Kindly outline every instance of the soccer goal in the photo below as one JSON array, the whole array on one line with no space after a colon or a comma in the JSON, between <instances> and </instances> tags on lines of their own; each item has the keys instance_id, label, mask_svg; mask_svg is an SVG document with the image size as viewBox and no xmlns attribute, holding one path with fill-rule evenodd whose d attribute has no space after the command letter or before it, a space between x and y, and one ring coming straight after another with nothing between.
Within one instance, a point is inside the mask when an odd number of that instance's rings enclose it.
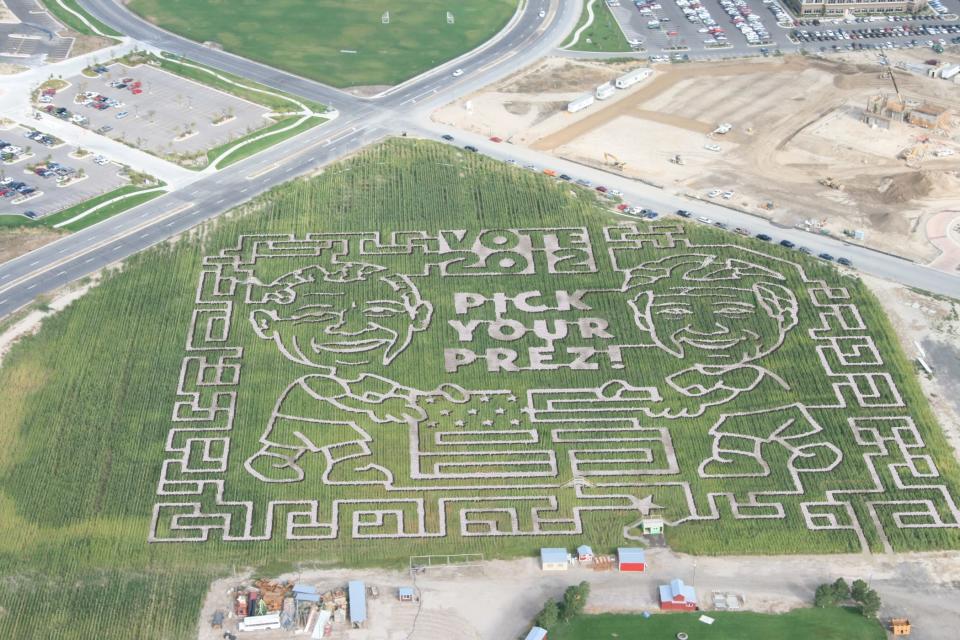
<instances>
[{"instance_id":1,"label":"soccer goal","mask_svg":"<svg viewBox=\"0 0 960 640\"><path fill-rule=\"evenodd\" d=\"M421 573L429 569L456 567L463 567L476 566L484 561L484 554L473 553L469 554L431 555L409 556L409 568L412 573Z\"/></svg>"}]
</instances>

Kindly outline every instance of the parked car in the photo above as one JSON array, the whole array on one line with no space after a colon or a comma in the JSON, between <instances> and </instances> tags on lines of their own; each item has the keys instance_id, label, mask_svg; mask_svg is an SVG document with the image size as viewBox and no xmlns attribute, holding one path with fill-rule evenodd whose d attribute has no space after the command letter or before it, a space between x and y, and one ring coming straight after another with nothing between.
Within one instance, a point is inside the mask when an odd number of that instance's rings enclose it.
<instances>
[{"instance_id":1,"label":"parked car","mask_svg":"<svg viewBox=\"0 0 960 640\"><path fill-rule=\"evenodd\" d=\"M561 174L558 176L560 180L569 181L572 179L571 176L570 176L566 174Z\"/></svg>"},{"instance_id":2,"label":"parked car","mask_svg":"<svg viewBox=\"0 0 960 640\"><path fill-rule=\"evenodd\" d=\"M441 139L447 141L453 141L454 137L453 136L448 134L441 135Z\"/></svg>"},{"instance_id":3,"label":"parked car","mask_svg":"<svg viewBox=\"0 0 960 640\"><path fill-rule=\"evenodd\" d=\"M853 266L852 265L852 261L847 258L843 257L841 257L837 259L838 264L849 267Z\"/></svg>"},{"instance_id":4,"label":"parked car","mask_svg":"<svg viewBox=\"0 0 960 640\"><path fill-rule=\"evenodd\" d=\"M478 152L478 148L472 145L468 145L464 146L465 151L466 150L474 153Z\"/></svg>"},{"instance_id":5,"label":"parked car","mask_svg":"<svg viewBox=\"0 0 960 640\"><path fill-rule=\"evenodd\" d=\"M681 217L688 218L692 217L691 216L691 212L683 209L679 209L674 213L677 215Z\"/></svg>"},{"instance_id":6,"label":"parked car","mask_svg":"<svg viewBox=\"0 0 960 640\"><path fill-rule=\"evenodd\" d=\"M763 233L758 233L755 237L760 240L767 242L771 241L772 237L767 234Z\"/></svg>"},{"instance_id":7,"label":"parked car","mask_svg":"<svg viewBox=\"0 0 960 640\"><path fill-rule=\"evenodd\" d=\"M791 241L787 240L781 240L780 245L786 248L794 248L796 244Z\"/></svg>"},{"instance_id":8,"label":"parked car","mask_svg":"<svg viewBox=\"0 0 960 640\"><path fill-rule=\"evenodd\" d=\"M488 139L492 142L496 143L500 143L503 141L501 137L496 136L492 136Z\"/></svg>"},{"instance_id":9,"label":"parked car","mask_svg":"<svg viewBox=\"0 0 960 640\"><path fill-rule=\"evenodd\" d=\"M825 252L818 255L819 258L826 261L833 261L834 257L828 253L825 253Z\"/></svg>"}]
</instances>

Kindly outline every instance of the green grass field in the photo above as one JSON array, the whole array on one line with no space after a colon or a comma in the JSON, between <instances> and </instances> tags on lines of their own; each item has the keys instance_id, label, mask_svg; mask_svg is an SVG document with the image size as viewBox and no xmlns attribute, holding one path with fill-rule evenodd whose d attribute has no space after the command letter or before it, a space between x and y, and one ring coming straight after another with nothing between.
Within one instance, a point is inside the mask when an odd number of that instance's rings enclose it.
<instances>
[{"instance_id":1,"label":"green grass field","mask_svg":"<svg viewBox=\"0 0 960 640\"><path fill-rule=\"evenodd\" d=\"M99 32L107 36L120 37L119 33L108 27L84 10L76 0L43 0L42 4L62 23L69 28L79 33L89 35L98 35L73 13L64 9L64 5L79 14L84 16L88 22L97 28Z\"/></svg>"},{"instance_id":2,"label":"green grass field","mask_svg":"<svg viewBox=\"0 0 960 640\"><path fill-rule=\"evenodd\" d=\"M757 640L765 638L781 640L884 640L887 636L877 619L867 619L852 610L836 608L832 609L798 609L782 615L770 615L744 612L728 613L708 612L716 620L711 626L698 622L699 613L681 613L657 614L647 618L637 615L610 614L581 616L568 624L563 624L549 631L550 640L604 640L616 638L622 640L673 639L679 631L687 633L690 640Z\"/></svg>"},{"instance_id":3,"label":"green grass field","mask_svg":"<svg viewBox=\"0 0 960 640\"><path fill-rule=\"evenodd\" d=\"M207 152L209 163L212 163L239 144L249 139L266 136L231 152L219 163L218 168L222 169L272 146L306 131L325 122L326 118L311 116L296 126L286 131L279 131L299 120L299 116L291 116L280 119L274 124L215 148Z\"/></svg>"},{"instance_id":4,"label":"green grass field","mask_svg":"<svg viewBox=\"0 0 960 640\"><path fill-rule=\"evenodd\" d=\"M517 0L472 0L456 3L428 0L400 3L389 0L343 3L336 0L277 0L267 3L256 0L233 0L227 13L221 0L135 0L129 4L133 10L160 26L197 41L215 41L229 51L299 75L341 87L395 84L438 65L481 44L505 25L517 7ZM447 24L446 11L454 14L454 24ZM389 24L382 24L381 18L389 10Z\"/></svg>"},{"instance_id":5,"label":"green grass field","mask_svg":"<svg viewBox=\"0 0 960 640\"><path fill-rule=\"evenodd\" d=\"M195 637L200 601L209 581L241 567L314 563L404 566L414 554L483 553L489 558L533 555L539 546L573 546L588 539L598 553L617 547L639 515L632 500L650 495L668 521L667 540L677 550L709 554L858 552L862 547L849 519L855 517L871 550L960 548L956 528L896 528L891 505L874 508L883 531L873 526L869 501L931 499L945 521L950 517L937 487L958 495L958 467L879 306L863 286L823 263L774 246L671 220L630 229L597 205L594 193L449 147L410 140L392 140L330 167L320 177L288 183L196 232L139 254L5 355L0 382L0 637L23 639L175 639ZM326 297L289 313L290 287L319 280L283 275L331 263L330 254L375 265L416 284L420 302L399 279L344 279L335 291L344 301L340 328L355 322L382 337L357 343L374 349L416 327L411 344L382 367L380 358L357 370L356 355L333 355L343 388L326 369L290 359L290 345L321 358L351 347L319 337L341 311L324 311ZM740 341L769 343L775 309L780 323L795 315L797 324L761 363L791 389L765 378L752 387L750 371L734 368L721 381L698 375L706 394L684 395L666 383L703 354L670 355L666 326L678 322L736 325ZM304 482L265 481L243 465L267 446L304 446L305 440L283 441L285 425L294 425L316 450L297 457ZM698 465L710 458L717 424L765 441L760 451L770 473L758 475L742 441L725 478L698 476ZM693 298L646 307L643 300L670 300L670 290L658 289L676 270L716 291L717 279L736 273L738 297L712 310ZM483 360L444 370L451 348L513 350L520 370L489 372ZM809 531L801 503L826 503L826 491L838 491L838 506L815 506L811 517L822 526L832 517L840 528ZM896 392L877 379L874 396L863 381L835 388L850 373L890 374ZM516 337L517 323L553 335L560 350L546 353L539 333ZM857 309L819 310L828 292ZM827 443L843 454L842 462L823 472ZM765 515L782 503L783 518L735 519L734 499L742 516ZM548 368L585 355L596 368ZM715 340L704 348L711 357L740 347ZM898 465L908 488L895 489L888 465ZM802 495L793 494L789 469L801 469ZM512 323L491 333L497 305ZM874 456L881 486L873 491L867 454ZM854 386L873 403L897 406L857 407ZM519 308L506 300L539 290ZM676 470L668 470L666 443L675 451ZM565 399L558 415L541 402ZM476 330L472 341L459 337L467 324ZM697 256L716 259L689 271ZM582 515L583 536L570 534ZM869 342L885 361L875 366ZM908 514L906 524L930 520ZM612 378L630 385L603 387Z\"/></svg>"},{"instance_id":6,"label":"green grass field","mask_svg":"<svg viewBox=\"0 0 960 640\"><path fill-rule=\"evenodd\" d=\"M572 50L581 51L608 52L628 52L632 50L610 9L603 0L593 0L594 22L580 34L578 42L569 48ZM577 26L565 42L570 42L574 33L582 27L588 19L588 14L585 7ZM589 0L584 0L585 4Z\"/></svg>"}]
</instances>

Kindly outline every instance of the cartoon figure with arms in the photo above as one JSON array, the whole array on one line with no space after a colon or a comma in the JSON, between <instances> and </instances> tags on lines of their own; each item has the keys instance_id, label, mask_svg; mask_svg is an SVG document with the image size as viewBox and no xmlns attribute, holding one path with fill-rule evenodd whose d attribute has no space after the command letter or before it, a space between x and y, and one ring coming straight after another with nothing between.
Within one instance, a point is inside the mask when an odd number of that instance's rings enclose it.
<instances>
[{"instance_id":1,"label":"cartoon figure with arms","mask_svg":"<svg viewBox=\"0 0 960 640\"><path fill-rule=\"evenodd\" d=\"M371 438L362 425L371 423L405 425L424 419L425 413L416 405L419 392L392 380L363 371L387 366L408 347L414 334L428 328L433 310L408 277L387 271L384 267L356 262L312 266L286 274L267 286L260 305L250 313L250 321L259 338L272 341L285 358L318 370L291 383L280 397L261 440L262 448L244 463L248 472L264 482L298 482L305 476L299 461L306 453L322 453L326 459L328 475L334 464L353 460L354 483L386 483L392 478L390 471L376 464L359 464L369 455ZM463 391L449 384L432 393L459 399Z\"/></svg>"}]
</instances>

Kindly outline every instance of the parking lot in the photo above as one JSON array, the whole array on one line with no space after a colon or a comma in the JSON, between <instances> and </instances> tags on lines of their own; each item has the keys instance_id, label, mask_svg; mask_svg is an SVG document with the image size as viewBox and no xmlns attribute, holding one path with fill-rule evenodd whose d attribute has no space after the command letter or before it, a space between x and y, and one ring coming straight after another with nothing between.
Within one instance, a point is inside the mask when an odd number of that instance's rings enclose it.
<instances>
[{"instance_id":1,"label":"parking lot","mask_svg":"<svg viewBox=\"0 0 960 640\"><path fill-rule=\"evenodd\" d=\"M31 130L19 126L0 132L0 141L7 143L0 148L18 147L24 151L10 162L4 161L0 170L0 214L23 214L31 210L38 218L51 214L127 184L128 180L118 174L121 167L110 162L99 164L94 161L95 156L91 153L80 159L71 156L77 149L62 143L52 147L47 146L41 141L29 139L25 135ZM43 165L33 170L27 168L35 165ZM83 174L82 179L75 179Z\"/></svg>"},{"instance_id":2,"label":"parking lot","mask_svg":"<svg viewBox=\"0 0 960 640\"><path fill-rule=\"evenodd\" d=\"M40 6L36 0L5 0L6 6L15 17L12 21L0 24L0 61L32 65L63 60L69 57L75 40L70 37L64 38L56 35L65 28Z\"/></svg>"},{"instance_id":3,"label":"parking lot","mask_svg":"<svg viewBox=\"0 0 960 640\"><path fill-rule=\"evenodd\" d=\"M605 0L628 40L636 48L644 48L652 58L662 62L671 57L676 60L718 58L760 54L768 55L774 51L794 52L800 49L823 52L869 48L902 48L953 44L950 39L960 36L960 0L932 0L930 13L920 17L894 16L855 17L794 20L780 0Z\"/></svg>"},{"instance_id":4,"label":"parking lot","mask_svg":"<svg viewBox=\"0 0 960 640\"><path fill-rule=\"evenodd\" d=\"M801 26L791 31L790 37L795 42L803 45L831 50L889 49L922 47L935 48L960 43L960 25L956 22L939 21L933 22L915 22L901 21L895 18L889 21L843 23L842 27L829 24Z\"/></svg>"},{"instance_id":5,"label":"parking lot","mask_svg":"<svg viewBox=\"0 0 960 640\"><path fill-rule=\"evenodd\" d=\"M66 109L59 116L66 120L81 121L85 127L163 157L196 155L270 124L267 108L219 91L146 64L130 67L116 63L104 68L99 77L91 78L81 75L69 78L70 86L60 91L40 107L47 110Z\"/></svg>"}]
</instances>

